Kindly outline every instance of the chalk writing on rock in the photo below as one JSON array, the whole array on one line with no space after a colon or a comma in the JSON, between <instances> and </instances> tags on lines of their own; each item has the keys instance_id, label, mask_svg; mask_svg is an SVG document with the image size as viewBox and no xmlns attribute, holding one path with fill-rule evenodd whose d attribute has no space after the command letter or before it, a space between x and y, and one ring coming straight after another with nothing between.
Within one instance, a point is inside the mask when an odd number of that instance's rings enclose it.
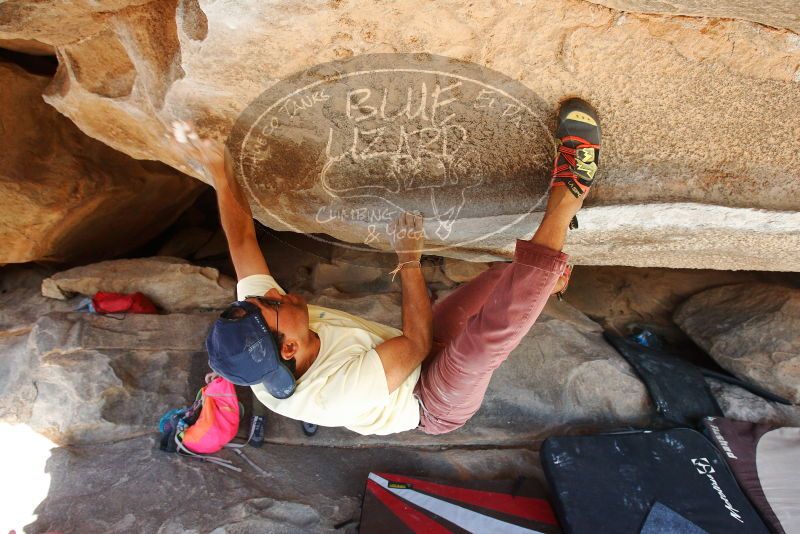
<instances>
[{"instance_id":1,"label":"chalk writing on rock","mask_svg":"<svg viewBox=\"0 0 800 534\"><path fill-rule=\"evenodd\" d=\"M520 236L533 226L531 214L542 206L549 182L549 170L555 145L547 124L554 112L536 94L507 76L478 65L429 54L375 54L318 65L275 84L252 102L239 118L228 141L238 178L244 185L257 218L274 228L295 230L299 220L306 229L312 221L323 240L332 235L337 246L389 250L389 222L403 211L417 211L425 216L426 252L434 254L447 247L469 247L520 226ZM476 230L476 224L462 225L458 222L490 217L497 223Z\"/></svg>"}]
</instances>

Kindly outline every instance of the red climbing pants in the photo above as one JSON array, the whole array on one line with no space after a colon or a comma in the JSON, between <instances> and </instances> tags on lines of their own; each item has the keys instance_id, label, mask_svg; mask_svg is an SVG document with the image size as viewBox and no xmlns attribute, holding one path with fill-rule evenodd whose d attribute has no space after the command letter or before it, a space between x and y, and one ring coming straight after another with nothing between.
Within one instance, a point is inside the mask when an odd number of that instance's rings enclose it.
<instances>
[{"instance_id":1,"label":"red climbing pants","mask_svg":"<svg viewBox=\"0 0 800 534\"><path fill-rule=\"evenodd\" d=\"M429 434L445 433L463 426L479 409L493 372L518 345L539 316L567 263L567 255L527 241L517 240L513 263L495 263L491 268L457 290L433 307L433 328L434 346L432 354L425 361L415 392L421 404L420 430Z\"/></svg>"}]
</instances>

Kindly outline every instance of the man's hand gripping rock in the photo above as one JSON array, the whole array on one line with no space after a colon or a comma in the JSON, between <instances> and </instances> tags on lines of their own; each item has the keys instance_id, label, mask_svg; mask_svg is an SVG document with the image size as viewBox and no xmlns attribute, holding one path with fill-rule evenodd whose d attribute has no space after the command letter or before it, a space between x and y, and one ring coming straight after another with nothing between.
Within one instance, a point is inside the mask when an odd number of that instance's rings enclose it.
<instances>
[{"instance_id":1,"label":"man's hand gripping rock","mask_svg":"<svg viewBox=\"0 0 800 534\"><path fill-rule=\"evenodd\" d=\"M390 224L388 229L390 241L398 257L398 266L391 272L393 279L406 266L422 267L420 261L424 244L424 238L423 219L422 215L417 212L405 212L401 214Z\"/></svg>"}]
</instances>

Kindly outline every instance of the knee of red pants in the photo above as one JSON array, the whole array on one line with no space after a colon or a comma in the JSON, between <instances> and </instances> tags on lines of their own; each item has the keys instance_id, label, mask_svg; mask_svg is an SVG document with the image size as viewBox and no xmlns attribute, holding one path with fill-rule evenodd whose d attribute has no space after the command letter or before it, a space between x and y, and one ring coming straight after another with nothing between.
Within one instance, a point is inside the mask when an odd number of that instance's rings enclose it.
<instances>
[{"instance_id":1,"label":"knee of red pants","mask_svg":"<svg viewBox=\"0 0 800 534\"><path fill-rule=\"evenodd\" d=\"M414 392L414 396L417 400L419 404L420 421L417 429L429 435L437 435L447 433L457 429L464 425L466 421L460 423L449 421L439 417L430 411L427 407L424 398L427 397L423 381L423 377L421 377L416 386ZM428 398L428 404L433 404L432 408L436 411L438 407L435 400ZM444 415L440 412L439 415Z\"/></svg>"},{"instance_id":2,"label":"knee of red pants","mask_svg":"<svg viewBox=\"0 0 800 534\"><path fill-rule=\"evenodd\" d=\"M434 435L447 433L458 429L466 424L478 410L483 399L483 395L477 396L465 396L460 399L450 399L436 394L444 384L440 383L436 384L428 383L423 384L423 378L418 383L415 395L420 405L420 416L419 429L428 434Z\"/></svg>"},{"instance_id":3,"label":"knee of red pants","mask_svg":"<svg viewBox=\"0 0 800 534\"><path fill-rule=\"evenodd\" d=\"M423 432L430 435L438 435L448 433L462 427L466 422L457 423L441 420L429 414L424 414L421 409L420 421L418 429Z\"/></svg>"},{"instance_id":4,"label":"knee of red pants","mask_svg":"<svg viewBox=\"0 0 800 534\"><path fill-rule=\"evenodd\" d=\"M435 303L433 307L433 329L434 339L441 343L445 344L462 332L467 320L473 315L478 312L504 270L510 264L503 262L494 262L490 268L482 273L476 278L460 286L452 293L443 299Z\"/></svg>"}]
</instances>

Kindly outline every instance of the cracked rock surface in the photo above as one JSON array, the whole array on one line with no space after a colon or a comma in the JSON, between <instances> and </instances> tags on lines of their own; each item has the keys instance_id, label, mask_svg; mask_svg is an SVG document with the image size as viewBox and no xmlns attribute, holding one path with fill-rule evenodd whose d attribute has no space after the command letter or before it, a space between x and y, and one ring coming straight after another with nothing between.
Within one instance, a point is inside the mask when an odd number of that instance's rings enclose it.
<instances>
[{"instance_id":1,"label":"cracked rock surface","mask_svg":"<svg viewBox=\"0 0 800 534\"><path fill-rule=\"evenodd\" d=\"M167 228L194 200L201 189L198 183L160 163L135 160L87 136L72 123L44 102L41 95L49 81L48 77L29 73L14 64L0 61L0 141L3 147L3 156L0 160L0 195L4 208L0 214L0 264L46 260L61 262L115 257L141 246Z\"/></svg>"},{"instance_id":2,"label":"cracked rock surface","mask_svg":"<svg viewBox=\"0 0 800 534\"><path fill-rule=\"evenodd\" d=\"M200 267L180 258L164 257L111 260L77 267L56 273L42 281L42 296L58 299L64 299L77 294L91 297L98 291L125 293L144 292L159 309L169 312L207 308L222 308L235 299L235 281L212 267Z\"/></svg>"},{"instance_id":3,"label":"cracked rock surface","mask_svg":"<svg viewBox=\"0 0 800 534\"><path fill-rule=\"evenodd\" d=\"M45 96L46 101L77 124L84 132L136 158L156 159L202 179L165 139L171 119L193 119L202 134L224 140L247 105L279 81L321 63L379 53L430 53L466 61L497 71L537 95L536 119L551 130L558 101L573 94L591 101L602 118L604 140L600 180L589 199L580 229L571 233L567 249L577 263L729 269L800 270L798 204L800 123L792 119L800 103L800 52L797 2L774 0L768 4L728 0L709 7L687 0L665 3L642 0L609 0L602 5L576 0L538 0L527 3L477 1L468 5L448 0L422 7L409 0L386 6L339 0L307 9L291 2L254 3L186 0L96 3L25 2L10 0L0 5L0 39L33 41L55 47L60 67ZM269 164L276 183L253 178L248 195L258 218L273 228L325 233L352 243L363 243L369 232L367 221L349 219L322 225L314 216L331 199L319 186L322 139L306 145L276 144L277 159ZM443 243L452 243L508 224L539 199L511 193L506 182L489 180L465 198L471 216L460 218ZM514 141L499 122L482 121L468 128L469 139L508 138L507 144L481 152L481 166L513 169L515 154L548 153L551 142L544 133ZM510 256L513 239L536 228L534 219L526 229L502 232L475 245L449 249L442 254L475 260ZM365 177L376 187L389 186L386 176L365 167ZM437 201L444 206L460 202L459 191L444 191Z\"/></svg>"},{"instance_id":4,"label":"cracked rock surface","mask_svg":"<svg viewBox=\"0 0 800 534\"><path fill-rule=\"evenodd\" d=\"M675 321L697 344L705 349L723 368L740 377L751 381L795 403L800 403L800 289L782 285L749 283L723 286L705 291L693 296L680 306L675 313Z\"/></svg>"},{"instance_id":5,"label":"cracked rock surface","mask_svg":"<svg viewBox=\"0 0 800 534\"><path fill-rule=\"evenodd\" d=\"M15 400L25 400L10 417L16 422L23 422L61 445L95 443L113 439L123 439L152 432L160 416L169 409L189 405L208 370L203 341L217 312L190 311L153 315L104 316L80 312L48 312L46 305L30 332L2 339L8 346L7 386L0 399L11 410ZM343 429L321 429L315 444L333 446L392 445L435 446L524 446L559 428L633 424L647 421L651 408L644 387L624 360L602 338L600 326L566 303L551 302L535 326L493 378L482 409L464 429L442 436L428 436L414 431L392 436L361 436ZM354 296L330 290L313 297L311 301L399 327L400 311L399 294L390 292L371 296ZM306 442L296 422L275 415L268 427L268 442L299 444ZM249 390L243 387L240 394L248 407ZM58 307L59 301L48 299L45 304ZM183 276L189 281L193 275L187 271Z\"/></svg>"},{"instance_id":6,"label":"cracked rock surface","mask_svg":"<svg viewBox=\"0 0 800 534\"><path fill-rule=\"evenodd\" d=\"M50 439L56 448L31 458L22 477L48 476L25 532L160 532L213 531L235 533L357 531L364 481L369 471L397 472L446 480L515 479L521 475L543 481L536 451L542 439L554 434L591 432L647 425L653 411L643 386L624 361L602 338L600 326L567 302L550 301L538 323L494 375L481 410L463 429L443 436L429 436L412 431L391 436L364 437L343 429L321 428L312 439L302 435L299 423L271 413L267 418L265 446L243 449L257 469L231 451L220 452L243 471L236 472L158 451L156 425L163 412L190 404L208 369L202 342L216 312L193 310L156 315L127 315L123 320L69 311L73 302L42 298L38 290L47 272L17 268L1 271L0 288L16 287L14 298L28 292L29 298L3 300L7 318L0 325L0 432L12 427ZM367 295L375 286L375 271L382 258L362 267L332 262L323 277L312 268L299 277L300 265L321 260L277 255L281 247L272 246L274 272L287 289L318 288L313 301L397 326L400 315L398 294L389 283L381 293ZM797 407L780 406L727 384L712 382L711 387L727 417L796 425L800 419ZM594 290L602 298L622 291L609 274L592 276L589 290L579 284L566 296L601 321L606 313L612 320L626 310L624 290L608 311L580 294ZM634 291L642 284L670 283L678 292L699 290L714 285L713 273L672 273L642 277L628 268L618 278ZM662 298L645 301L627 311L629 317L659 317L679 299L661 286L651 291ZM450 291L438 273L427 273L440 299ZM9 470L28 450L0 457L0 469ZM249 408L247 388L239 390L239 399ZM238 437L243 438L249 427L245 418ZM349 294L337 291L346 281ZM429 272L447 267L429 264Z\"/></svg>"}]
</instances>

